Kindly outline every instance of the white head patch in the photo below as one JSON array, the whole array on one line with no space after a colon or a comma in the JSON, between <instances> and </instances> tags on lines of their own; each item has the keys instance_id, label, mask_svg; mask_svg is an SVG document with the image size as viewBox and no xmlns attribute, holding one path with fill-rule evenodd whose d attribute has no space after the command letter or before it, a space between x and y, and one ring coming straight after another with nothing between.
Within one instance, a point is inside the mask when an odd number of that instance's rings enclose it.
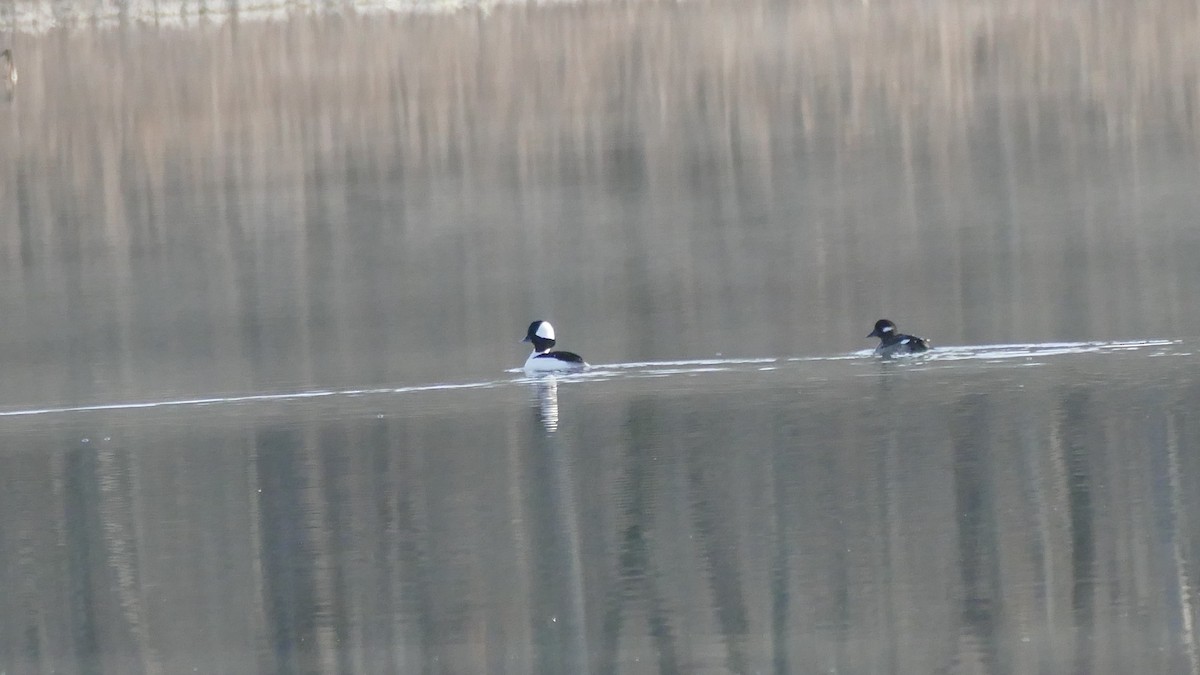
<instances>
[{"instance_id":1,"label":"white head patch","mask_svg":"<svg viewBox=\"0 0 1200 675\"><path fill-rule=\"evenodd\" d=\"M885 325L881 330L881 332L885 333L889 333L894 331L895 329L894 327L890 325Z\"/></svg>"},{"instance_id":2,"label":"white head patch","mask_svg":"<svg viewBox=\"0 0 1200 675\"><path fill-rule=\"evenodd\" d=\"M549 340L555 340L555 333L551 324L546 321L542 321L535 332L535 335L541 338Z\"/></svg>"}]
</instances>

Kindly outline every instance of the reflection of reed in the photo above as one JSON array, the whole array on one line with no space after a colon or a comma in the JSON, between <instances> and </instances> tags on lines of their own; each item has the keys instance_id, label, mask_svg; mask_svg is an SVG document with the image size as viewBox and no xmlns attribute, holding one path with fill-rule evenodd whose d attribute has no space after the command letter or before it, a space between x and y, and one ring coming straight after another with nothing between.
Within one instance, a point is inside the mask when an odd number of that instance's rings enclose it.
<instances>
[{"instance_id":1,"label":"reflection of reed","mask_svg":"<svg viewBox=\"0 0 1200 675\"><path fill-rule=\"evenodd\" d=\"M104 549L111 586L120 607L120 616L136 652L140 654L144 672L153 675L166 672L149 621L141 569L137 555L138 539L135 527L135 510L133 502L136 465L130 466L131 455L123 449L118 450L100 439L88 439L87 448L95 451L95 477L98 489L98 515L103 528L102 544Z\"/></svg>"},{"instance_id":2,"label":"reflection of reed","mask_svg":"<svg viewBox=\"0 0 1200 675\"><path fill-rule=\"evenodd\" d=\"M660 673L679 672L681 661L678 644L677 627L673 624L662 582L666 576L657 563L655 541L659 541L655 526L655 497L658 487L653 463L644 450L643 441L653 438L653 413L651 407L640 401L629 409L623 427L628 430L621 470L619 501L622 507L611 527L617 530L611 551L616 555L615 573L606 576L602 595L603 616L599 626L601 643L599 672L610 673L620 671L623 640L635 637L648 639ZM628 626L630 619L641 618L645 625Z\"/></svg>"},{"instance_id":3,"label":"reflection of reed","mask_svg":"<svg viewBox=\"0 0 1200 675\"><path fill-rule=\"evenodd\" d=\"M1098 566L1096 532L1096 513L1094 504L1095 478L1090 464L1094 448L1101 447L1094 435L1097 416L1089 394L1082 391L1065 391L1062 397L1061 428L1065 464L1069 478L1067 486L1066 503L1069 520L1071 589L1070 594L1071 610L1077 630L1073 671L1081 673L1094 672L1097 657L1094 643L1096 626L1096 594L1098 590Z\"/></svg>"},{"instance_id":4,"label":"reflection of reed","mask_svg":"<svg viewBox=\"0 0 1200 675\"><path fill-rule=\"evenodd\" d=\"M750 624L744 596L744 584L739 557L734 550L724 544L733 535L734 529L719 517L712 495L716 492L717 479L702 462L697 462L688 467L689 490L692 503L690 509L700 552L706 573L707 589L711 595L713 608L725 652L725 665L729 673L748 672L747 642L750 635Z\"/></svg>"},{"instance_id":5,"label":"reflection of reed","mask_svg":"<svg viewBox=\"0 0 1200 675\"><path fill-rule=\"evenodd\" d=\"M1179 437L1176 420L1166 419L1166 438L1162 450L1166 457L1165 467L1169 492L1165 500L1167 508L1160 518L1168 524L1168 531L1164 535L1170 542L1175 579L1173 593L1177 602L1186 669L1191 673L1200 673L1200 637L1197 633L1197 624L1200 619L1200 611L1197 607L1195 578L1196 566L1193 552L1186 549L1188 542L1185 534L1194 532L1191 515L1182 498L1183 482L1181 476Z\"/></svg>"},{"instance_id":6,"label":"reflection of reed","mask_svg":"<svg viewBox=\"0 0 1200 675\"><path fill-rule=\"evenodd\" d=\"M990 416L991 403L986 394L969 394L960 402L953 418L958 428L954 429L954 467L953 471L957 527L959 578L961 584L960 637L955 662L965 671L992 672L996 669L1000 650L996 632L997 618L1005 611L1003 595L999 593L999 567L996 562L996 552L999 548L996 538L995 507L990 483L988 450L979 444L978 439L987 437L993 432Z\"/></svg>"}]
</instances>

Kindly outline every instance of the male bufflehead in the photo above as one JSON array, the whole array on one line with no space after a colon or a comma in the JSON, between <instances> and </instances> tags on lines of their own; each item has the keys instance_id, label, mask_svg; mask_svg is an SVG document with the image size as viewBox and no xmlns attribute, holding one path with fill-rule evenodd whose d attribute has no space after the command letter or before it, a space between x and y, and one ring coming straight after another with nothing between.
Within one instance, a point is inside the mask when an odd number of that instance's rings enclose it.
<instances>
[{"instance_id":1,"label":"male bufflehead","mask_svg":"<svg viewBox=\"0 0 1200 675\"><path fill-rule=\"evenodd\" d=\"M550 351L555 344L555 334L553 326L548 321L538 320L530 324L523 342L532 342L534 350L528 358L524 366L526 373L566 372L579 371L589 366L578 354L564 351Z\"/></svg>"},{"instance_id":2,"label":"male bufflehead","mask_svg":"<svg viewBox=\"0 0 1200 675\"><path fill-rule=\"evenodd\" d=\"M925 352L931 348L929 341L923 338L897 332L896 326L891 320L881 319L875 323L874 329L867 337L878 337L881 341L874 353L884 356Z\"/></svg>"}]
</instances>

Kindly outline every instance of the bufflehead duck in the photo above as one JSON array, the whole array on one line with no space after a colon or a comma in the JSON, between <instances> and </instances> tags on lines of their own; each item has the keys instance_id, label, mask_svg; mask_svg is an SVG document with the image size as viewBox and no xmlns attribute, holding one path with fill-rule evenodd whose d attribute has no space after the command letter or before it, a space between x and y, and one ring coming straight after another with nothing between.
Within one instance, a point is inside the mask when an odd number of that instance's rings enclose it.
<instances>
[{"instance_id":1,"label":"bufflehead duck","mask_svg":"<svg viewBox=\"0 0 1200 675\"><path fill-rule=\"evenodd\" d=\"M538 320L530 324L523 342L531 342L534 350L525 362L524 369L528 373L563 372L581 371L589 366L578 354L565 351L550 351L555 344L555 334L553 326L548 321Z\"/></svg>"},{"instance_id":2,"label":"bufflehead duck","mask_svg":"<svg viewBox=\"0 0 1200 675\"><path fill-rule=\"evenodd\" d=\"M885 356L925 352L931 348L929 341L923 338L911 335L898 333L896 325L891 320L881 319L875 323L874 329L867 337L878 337L881 341L875 352L880 355Z\"/></svg>"}]
</instances>

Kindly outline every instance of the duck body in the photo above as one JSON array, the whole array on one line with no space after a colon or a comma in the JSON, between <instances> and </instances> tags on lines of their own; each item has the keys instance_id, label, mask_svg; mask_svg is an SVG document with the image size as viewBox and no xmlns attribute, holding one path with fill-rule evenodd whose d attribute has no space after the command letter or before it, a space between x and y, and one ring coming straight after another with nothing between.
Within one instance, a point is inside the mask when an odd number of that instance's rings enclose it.
<instances>
[{"instance_id":1,"label":"duck body","mask_svg":"<svg viewBox=\"0 0 1200 675\"><path fill-rule=\"evenodd\" d=\"M581 356L572 352L551 350L555 343L555 333L553 327L548 321L539 320L531 323L523 341L532 343L533 351L527 359L524 365L524 369L527 374L556 373L565 373L581 371L589 367Z\"/></svg>"},{"instance_id":2,"label":"duck body","mask_svg":"<svg viewBox=\"0 0 1200 675\"><path fill-rule=\"evenodd\" d=\"M927 339L899 332L895 324L891 320L882 319L876 322L874 329L867 337L878 337L881 341L875 350L876 354L882 356L890 356L921 353L929 350L933 347Z\"/></svg>"}]
</instances>

